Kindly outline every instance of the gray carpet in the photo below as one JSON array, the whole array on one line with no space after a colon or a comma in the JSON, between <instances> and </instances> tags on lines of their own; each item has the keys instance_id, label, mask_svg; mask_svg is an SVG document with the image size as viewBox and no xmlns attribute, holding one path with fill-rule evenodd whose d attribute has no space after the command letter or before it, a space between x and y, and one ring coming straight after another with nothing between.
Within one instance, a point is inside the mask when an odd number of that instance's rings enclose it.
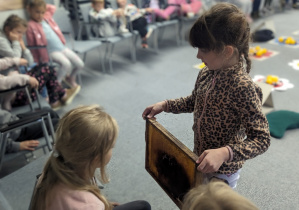
<instances>
[{"instance_id":1,"label":"gray carpet","mask_svg":"<svg viewBox=\"0 0 299 210\"><path fill-rule=\"evenodd\" d=\"M145 157L145 121L140 117L145 107L161 100L185 96L191 93L198 71L191 66L200 63L196 58L196 50L187 45L177 46L172 36L172 30L168 30L165 34L158 55L149 50L138 49L137 63L133 64L128 60L129 56L124 43L116 47L117 54L114 58L114 74L101 74L100 65L97 58L98 52L89 53L86 64L89 69L82 74L83 88L72 104L59 111L61 115L67 111L81 104L99 104L118 121L120 128L120 133L113 156L108 168L110 174L111 182L105 185L103 192L110 200L122 203L139 199L148 200L154 210L174 210L178 208L147 172L144 167ZM299 209L299 169L298 165L299 157L296 148L299 148L299 130L289 130L282 139L271 139L271 145L268 151L264 154L246 162L242 170L237 190L241 194L253 201L261 209L267 210L278 209ZM298 49L264 43L260 43L260 46L280 52L280 54L264 61L253 61L252 76L258 74L274 74L287 79L296 86L284 92L273 91L274 106L276 110L284 109L299 112L298 103L299 72L292 69L287 63L299 58ZM13 209L26 209L29 203L36 173L42 170L45 156L34 161L23 168L1 179L0 184L2 192ZM176 115L163 113L157 116L157 120L179 139L191 149L193 148L192 114L184 114ZM299 37L291 34L299 29L298 21L299 11L287 11L268 18L274 21L276 36L289 35L299 38Z\"/></svg>"}]
</instances>

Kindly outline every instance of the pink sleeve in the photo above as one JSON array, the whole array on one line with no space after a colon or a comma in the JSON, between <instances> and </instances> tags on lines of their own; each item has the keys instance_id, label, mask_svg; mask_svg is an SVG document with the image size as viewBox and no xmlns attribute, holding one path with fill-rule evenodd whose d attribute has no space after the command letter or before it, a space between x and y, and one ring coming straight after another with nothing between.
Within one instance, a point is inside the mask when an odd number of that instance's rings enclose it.
<instances>
[{"instance_id":1,"label":"pink sleeve","mask_svg":"<svg viewBox=\"0 0 299 210\"><path fill-rule=\"evenodd\" d=\"M47 4L46 7L46 11L45 16L48 18L53 16L56 10L56 7L55 6L51 4Z\"/></svg>"}]
</instances>

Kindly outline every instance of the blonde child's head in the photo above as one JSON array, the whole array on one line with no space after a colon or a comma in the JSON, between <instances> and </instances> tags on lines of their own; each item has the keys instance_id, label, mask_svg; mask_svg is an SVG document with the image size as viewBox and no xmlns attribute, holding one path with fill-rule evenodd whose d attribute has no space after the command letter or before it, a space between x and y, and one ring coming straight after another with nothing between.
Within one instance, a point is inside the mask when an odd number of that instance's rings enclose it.
<instances>
[{"instance_id":1,"label":"blonde child's head","mask_svg":"<svg viewBox=\"0 0 299 210\"><path fill-rule=\"evenodd\" d=\"M74 109L65 114L59 122L56 134L56 141L55 148L53 152L45 166L41 180L41 183L37 185L32 202L33 209L43 209L52 201L49 201L48 197L51 192L51 187L57 183L62 183L73 189L80 190L86 190L96 195L105 205L105 209L111 209L111 205L100 192L98 187L91 183L95 173L96 168L100 168L101 174L101 179L105 184L108 180L105 170L105 167L111 158L112 150L118 134L118 126L116 121L100 107L96 105L91 106L82 106Z\"/></svg>"},{"instance_id":2,"label":"blonde child's head","mask_svg":"<svg viewBox=\"0 0 299 210\"><path fill-rule=\"evenodd\" d=\"M236 192L230 187L226 183L219 181L211 182L206 185L201 185L190 190L185 196L183 204L182 210L258 210L258 208L250 201Z\"/></svg>"},{"instance_id":3,"label":"blonde child's head","mask_svg":"<svg viewBox=\"0 0 299 210\"><path fill-rule=\"evenodd\" d=\"M127 4L127 0L117 0L117 3L120 8L125 8Z\"/></svg>"},{"instance_id":4,"label":"blonde child's head","mask_svg":"<svg viewBox=\"0 0 299 210\"><path fill-rule=\"evenodd\" d=\"M228 3L218 3L212 7L202 15L198 19L191 28L189 36L189 41L192 46L207 51L212 51L220 54L225 51L226 46L231 46L233 50L233 55L238 59L244 56L246 63L247 72L249 73L251 66L251 62L248 55L249 51L250 29L249 25L244 14L239 8L232 4Z\"/></svg>"},{"instance_id":5,"label":"blonde child's head","mask_svg":"<svg viewBox=\"0 0 299 210\"><path fill-rule=\"evenodd\" d=\"M9 35L11 32L17 35L19 40L20 39L21 39L27 28L27 21L23 19L18 16L13 14L14 15L10 15L5 21L3 25L3 31L9 39L10 36Z\"/></svg>"},{"instance_id":6,"label":"blonde child's head","mask_svg":"<svg viewBox=\"0 0 299 210\"><path fill-rule=\"evenodd\" d=\"M27 3L26 8L28 13L31 19L37 22L41 22L43 20L44 14L46 10L46 2L42 0L31 0Z\"/></svg>"},{"instance_id":7,"label":"blonde child's head","mask_svg":"<svg viewBox=\"0 0 299 210\"><path fill-rule=\"evenodd\" d=\"M99 12L100 10L104 9L105 4L104 0L93 0L91 1L92 3L92 7L95 11Z\"/></svg>"}]
</instances>

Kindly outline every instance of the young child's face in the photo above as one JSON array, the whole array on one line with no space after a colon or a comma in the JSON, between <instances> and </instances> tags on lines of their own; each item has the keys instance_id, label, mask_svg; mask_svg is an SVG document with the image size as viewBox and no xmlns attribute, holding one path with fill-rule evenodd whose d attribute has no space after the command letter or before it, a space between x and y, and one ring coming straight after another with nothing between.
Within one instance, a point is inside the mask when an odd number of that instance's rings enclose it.
<instances>
[{"instance_id":1,"label":"young child's face","mask_svg":"<svg viewBox=\"0 0 299 210\"><path fill-rule=\"evenodd\" d=\"M8 29L5 30L6 35L11 42L12 40L12 35L18 38L16 39L18 40L22 39L22 38L25 33L27 28L22 25L21 25L15 28L10 30Z\"/></svg>"},{"instance_id":2,"label":"young child's face","mask_svg":"<svg viewBox=\"0 0 299 210\"><path fill-rule=\"evenodd\" d=\"M93 4L92 2L92 7L93 7L95 11L99 12L100 10L104 9L104 2L94 2Z\"/></svg>"},{"instance_id":3,"label":"young child's face","mask_svg":"<svg viewBox=\"0 0 299 210\"><path fill-rule=\"evenodd\" d=\"M124 8L126 6L127 2L127 0L117 0L117 2L120 8Z\"/></svg>"},{"instance_id":4,"label":"young child's face","mask_svg":"<svg viewBox=\"0 0 299 210\"><path fill-rule=\"evenodd\" d=\"M31 18L32 19L37 22L41 22L43 20L45 11L46 11L45 7L41 6L42 7L37 7L29 9L29 14Z\"/></svg>"},{"instance_id":5,"label":"young child's face","mask_svg":"<svg viewBox=\"0 0 299 210\"><path fill-rule=\"evenodd\" d=\"M197 58L202 60L209 69L218 69L222 68L224 63L224 59L222 55L213 51L209 51L205 49L198 48Z\"/></svg>"}]
</instances>

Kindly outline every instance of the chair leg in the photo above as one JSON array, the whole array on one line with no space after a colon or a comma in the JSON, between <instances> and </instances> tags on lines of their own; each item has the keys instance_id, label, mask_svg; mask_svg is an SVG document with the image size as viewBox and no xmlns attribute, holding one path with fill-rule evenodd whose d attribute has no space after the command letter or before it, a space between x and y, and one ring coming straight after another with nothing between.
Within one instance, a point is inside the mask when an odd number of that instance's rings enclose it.
<instances>
[{"instance_id":1,"label":"chair leg","mask_svg":"<svg viewBox=\"0 0 299 210\"><path fill-rule=\"evenodd\" d=\"M102 72L106 73L105 63L106 59L106 53L104 59L102 55L101 56L101 51L99 46L98 48L97 48L101 59L99 60L101 60Z\"/></svg>"},{"instance_id":2,"label":"chair leg","mask_svg":"<svg viewBox=\"0 0 299 210\"><path fill-rule=\"evenodd\" d=\"M0 142L1 146L0 151L0 170L1 170L3 163L3 159L5 154L6 148L6 139L8 134L4 133L5 134L1 133L0 134Z\"/></svg>"},{"instance_id":3,"label":"chair leg","mask_svg":"<svg viewBox=\"0 0 299 210\"><path fill-rule=\"evenodd\" d=\"M50 142L49 137L45 123L44 117L42 117L41 121L43 133L44 133L44 136L46 140L48 147L49 151L52 151L52 146Z\"/></svg>"},{"instance_id":4,"label":"chair leg","mask_svg":"<svg viewBox=\"0 0 299 210\"><path fill-rule=\"evenodd\" d=\"M31 97L27 86L25 89L26 94L28 98L31 110L32 112L34 110Z\"/></svg>"},{"instance_id":5,"label":"chair leg","mask_svg":"<svg viewBox=\"0 0 299 210\"><path fill-rule=\"evenodd\" d=\"M50 130L52 138L53 141L52 142L54 146L56 139L55 138L55 134L52 121L50 114L49 112L48 114L48 118L47 116L49 126L50 128Z\"/></svg>"},{"instance_id":6,"label":"chair leg","mask_svg":"<svg viewBox=\"0 0 299 210\"><path fill-rule=\"evenodd\" d=\"M109 46L109 50L108 54L109 52L108 59L109 63L110 73L113 73L112 59L112 55L114 48L115 44L114 43L110 43Z\"/></svg>"},{"instance_id":7,"label":"chair leg","mask_svg":"<svg viewBox=\"0 0 299 210\"><path fill-rule=\"evenodd\" d=\"M136 61L136 46L135 42L136 44L135 40L135 36L133 33L132 38L131 42L132 40L132 45L130 46L131 50L130 49L131 53L131 59L134 64Z\"/></svg>"}]
</instances>

